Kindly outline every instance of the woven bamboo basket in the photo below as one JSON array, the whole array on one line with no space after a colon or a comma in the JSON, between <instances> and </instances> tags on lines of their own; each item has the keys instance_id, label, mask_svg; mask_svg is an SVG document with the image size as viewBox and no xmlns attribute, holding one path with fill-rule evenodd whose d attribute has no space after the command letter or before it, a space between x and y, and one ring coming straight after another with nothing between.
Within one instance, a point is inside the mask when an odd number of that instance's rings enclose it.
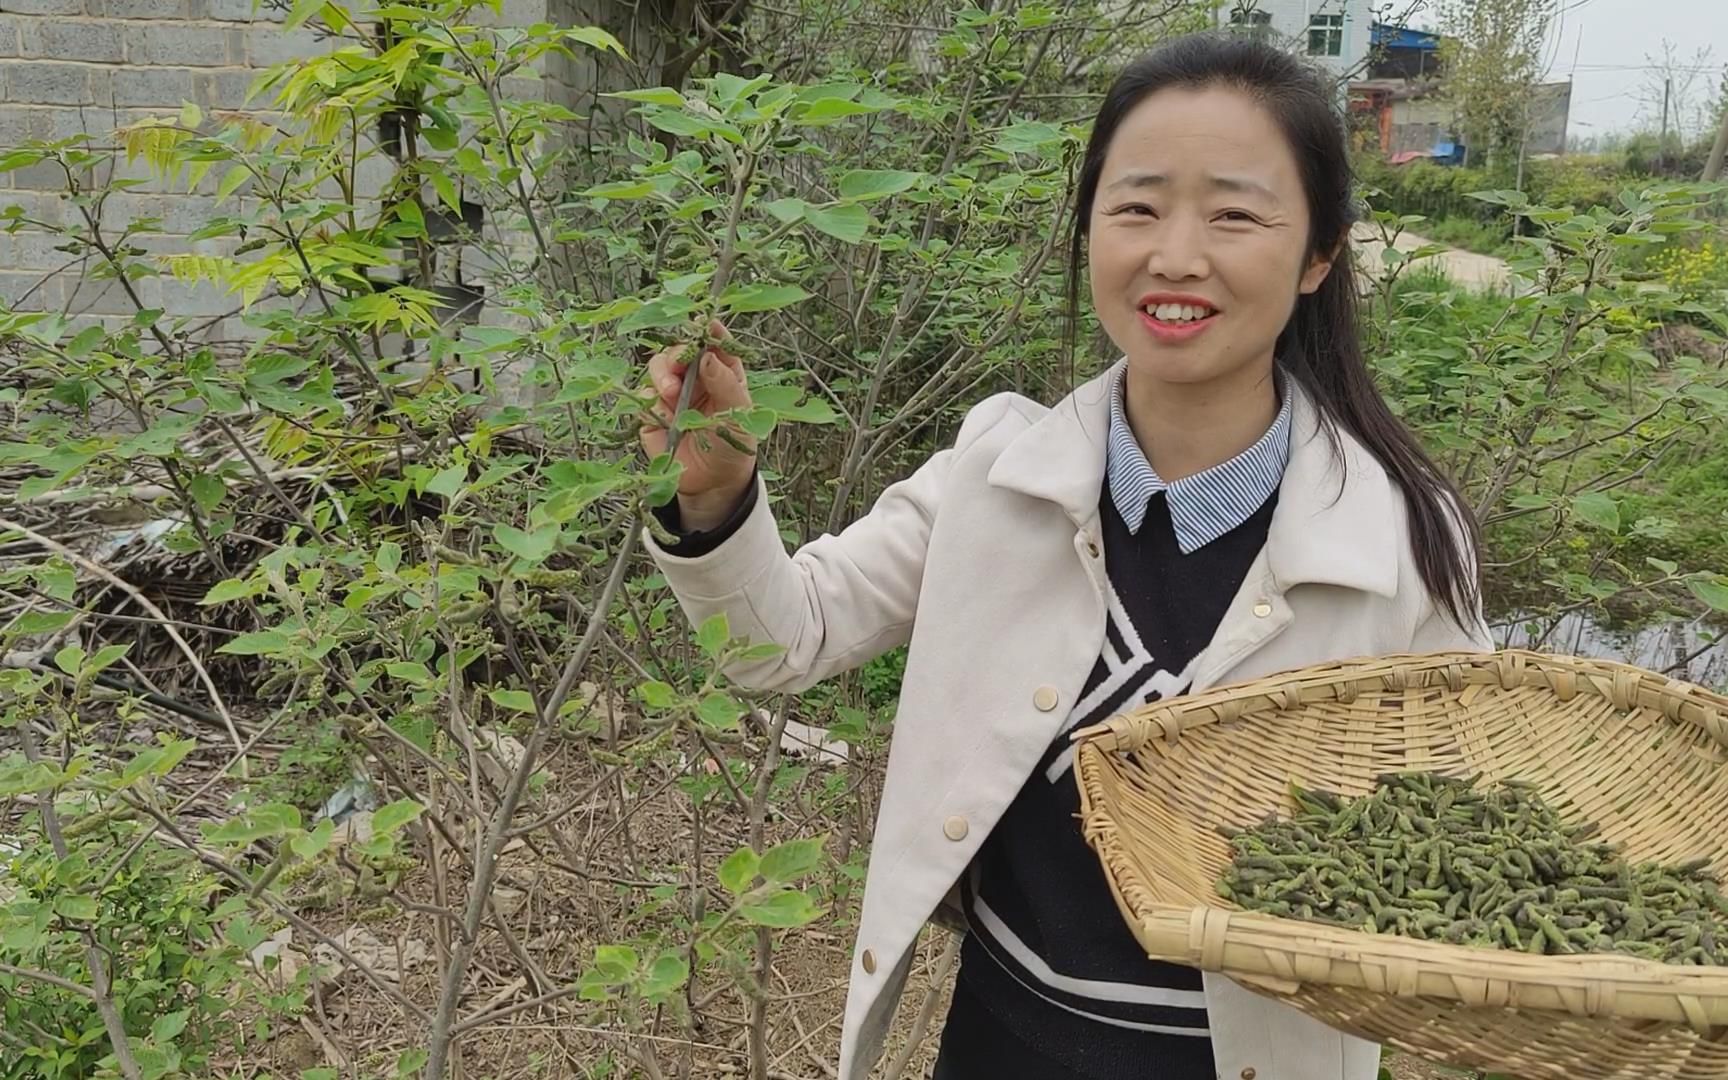
<instances>
[{"instance_id":1,"label":"woven bamboo basket","mask_svg":"<svg viewBox=\"0 0 1728 1080\"><path fill-rule=\"evenodd\" d=\"M1728 697L1629 665L1509 650L1496 653L1399 656L1316 667L1148 706L1075 734L1083 824L1128 924L1150 957L1225 974L1337 1028L1443 1063L1530 1078L1675 1078L1681 1080L1728 1078L1728 968L1682 966L1613 955L1543 956L1409 939L1241 911L1215 894L1231 851L1218 826L1251 826L1272 812L1289 813L1288 783L1361 796L1383 772L1406 770L1529 782L1570 822L1593 821L1634 860L1709 858L1719 872L1728 864Z\"/></svg>"}]
</instances>

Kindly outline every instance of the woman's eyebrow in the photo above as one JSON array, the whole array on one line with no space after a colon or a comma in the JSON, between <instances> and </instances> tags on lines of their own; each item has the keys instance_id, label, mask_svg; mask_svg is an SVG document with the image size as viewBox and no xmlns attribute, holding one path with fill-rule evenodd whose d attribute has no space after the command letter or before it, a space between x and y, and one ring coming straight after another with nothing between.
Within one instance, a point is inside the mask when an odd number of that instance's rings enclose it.
<instances>
[{"instance_id":1,"label":"woman's eyebrow","mask_svg":"<svg viewBox=\"0 0 1728 1080\"><path fill-rule=\"evenodd\" d=\"M1266 184L1251 177L1232 174L1208 174L1207 184L1214 189L1232 192L1257 194L1275 203L1280 201L1274 191ZM1155 188L1168 186L1171 182L1169 177L1163 173L1140 171L1131 171L1109 185L1105 190L1114 190L1121 187L1144 188Z\"/></svg>"}]
</instances>

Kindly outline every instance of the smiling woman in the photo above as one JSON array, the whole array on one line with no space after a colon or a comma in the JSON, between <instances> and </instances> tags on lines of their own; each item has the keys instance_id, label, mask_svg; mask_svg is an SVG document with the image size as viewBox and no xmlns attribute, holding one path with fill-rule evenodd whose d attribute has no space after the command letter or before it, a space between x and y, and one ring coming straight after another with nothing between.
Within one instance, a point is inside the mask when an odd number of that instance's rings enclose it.
<instances>
[{"instance_id":1,"label":"smiling woman","mask_svg":"<svg viewBox=\"0 0 1728 1080\"><path fill-rule=\"evenodd\" d=\"M1128 930L1079 827L1068 732L1152 700L1343 657L1489 647L1474 580L1474 526L1450 486L1391 414L1371 383L1357 336L1347 248L1351 176L1325 82L1290 56L1248 39L1206 36L1179 40L1131 64L1105 97L1079 175L1069 280L1071 351L1085 273L1094 308L1123 358L1052 408L1006 393L972 408L953 447L938 453L846 529L786 552L748 438L681 441L679 497L660 513L676 544L647 543L693 623L722 613L735 636L783 647L777 655L730 664L727 676L755 688L796 691L910 643L852 968L838 1077L862 1080L879 1054L922 927L940 905L957 908L969 930L935 1072L940 1080L1372 1080L1378 1050L1229 982L1183 966L1149 961ZM716 326L701 357L668 350L649 365L662 416L670 416L689 377L696 409L722 418L751 404L743 367ZM666 446L664 431L648 431L649 450Z\"/></svg>"}]
</instances>

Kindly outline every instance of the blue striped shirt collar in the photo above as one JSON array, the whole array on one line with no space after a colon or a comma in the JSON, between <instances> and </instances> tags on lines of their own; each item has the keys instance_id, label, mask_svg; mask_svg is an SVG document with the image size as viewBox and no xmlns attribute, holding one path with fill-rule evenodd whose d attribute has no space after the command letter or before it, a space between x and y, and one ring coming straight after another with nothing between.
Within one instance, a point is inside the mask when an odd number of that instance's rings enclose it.
<instances>
[{"instance_id":1,"label":"blue striped shirt collar","mask_svg":"<svg viewBox=\"0 0 1728 1080\"><path fill-rule=\"evenodd\" d=\"M1151 467L1127 420L1124 397L1126 370L1118 375L1112 388L1110 424L1107 447L1107 480L1113 502L1133 534L1143 525L1151 496L1166 491L1173 526L1180 550L1187 555L1245 523L1277 490L1289 459L1293 394L1281 391L1281 407L1272 425L1254 445L1233 458L1194 475L1167 484Z\"/></svg>"}]
</instances>

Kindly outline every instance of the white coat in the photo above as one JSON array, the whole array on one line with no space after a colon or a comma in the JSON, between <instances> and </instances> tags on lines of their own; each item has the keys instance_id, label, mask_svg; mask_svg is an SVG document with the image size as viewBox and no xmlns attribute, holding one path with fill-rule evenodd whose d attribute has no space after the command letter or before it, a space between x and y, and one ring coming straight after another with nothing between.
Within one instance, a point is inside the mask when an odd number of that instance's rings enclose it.
<instances>
[{"instance_id":1,"label":"white coat","mask_svg":"<svg viewBox=\"0 0 1728 1080\"><path fill-rule=\"evenodd\" d=\"M786 552L764 491L741 528L713 551L695 558L675 558L649 540L650 550L693 624L724 611L735 636L784 647L773 659L738 665L726 674L747 687L796 692L910 642L850 976L839 1066L839 1080L864 1080L882 1050L919 935L1057 734L1102 648L1107 613L1099 511L1113 373L1105 373L1049 409L1014 393L995 395L969 410L954 444L884 491L870 512L844 530ZM1316 408L1293 382L1291 452L1266 542L1195 667L1193 691L1332 660L1397 653L1492 647L1479 616L1463 631L1438 611L1414 564L1402 497L1367 449L1340 431L1341 457L1318 425ZM1375 1080L1378 1047L1327 1028L1278 1002L1208 973L1205 988L1217 1067L1224 1080Z\"/></svg>"}]
</instances>

